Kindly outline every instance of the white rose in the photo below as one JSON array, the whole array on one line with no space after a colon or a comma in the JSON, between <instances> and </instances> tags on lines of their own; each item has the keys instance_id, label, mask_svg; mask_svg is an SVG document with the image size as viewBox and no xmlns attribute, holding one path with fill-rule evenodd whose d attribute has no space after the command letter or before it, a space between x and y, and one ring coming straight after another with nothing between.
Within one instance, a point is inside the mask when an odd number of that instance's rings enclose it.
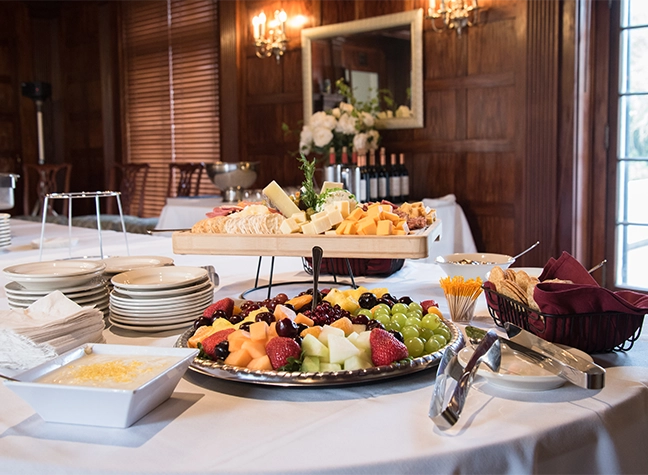
<instances>
[{"instance_id":1,"label":"white rose","mask_svg":"<svg viewBox=\"0 0 648 475\"><path fill-rule=\"evenodd\" d=\"M311 126L309 125L304 125L300 133L300 143L303 143L309 145L312 143L313 139L313 131Z\"/></svg>"},{"instance_id":2,"label":"white rose","mask_svg":"<svg viewBox=\"0 0 648 475\"><path fill-rule=\"evenodd\" d=\"M380 136L378 131L376 130L370 130L367 134L367 140L369 145L369 149L371 150L375 150L378 148L378 144L379 138Z\"/></svg>"},{"instance_id":3,"label":"white rose","mask_svg":"<svg viewBox=\"0 0 648 475\"><path fill-rule=\"evenodd\" d=\"M374 122L374 117L370 114L366 112L362 112L361 115L363 123L364 121L365 126L370 128L374 126L375 120Z\"/></svg>"},{"instance_id":4,"label":"white rose","mask_svg":"<svg viewBox=\"0 0 648 475\"><path fill-rule=\"evenodd\" d=\"M408 106L404 105L400 105L396 111L395 116L398 117L405 117L403 118L411 117L412 114Z\"/></svg>"},{"instance_id":5,"label":"white rose","mask_svg":"<svg viewBox=\"0 0 648 475\"><path fill-rule=\"evenodd\" d=\"M368 136L364 133L359 133L354 136L353 142L353 146L357 153L361 155L367 153L367 140Z\"/></svg>"},{"instance_id":6,"label":"white rose","mask_svg":"<svg viewBox=\"0 0 648 475\"><path fill-rule=\"evenodd\" d=\"M300 141L299 148L301 154L307 155L310 153L311 149L311 143L307 143L303 142Z\"/></svg>"},{"instance_id":7,"label":"white rose","mask_svg":"<svg viewBox=\"0 0 648 475\"><path fill-rule=\"evenodd\" d=\"M331 142L333 138L333 134L329 128L325 127L315 127L313 130L313 140L316 147L321 148L325 147Z\"/></svg>"},{"instance_id":8,"label":"white rose","mask_svg":"<svg viewBox=\"0 0 648 475\"><path fill-rule=\"evenodd\" d=\"M341 116L335 129L338 132L348 135L354 134L356 131L356 125L357 119L351 115L345 114Z\"/></svg>"},{"instance_id":9,"label":"white rose","mask_svg":"<svg viewBox=\"0 0 648 475\"><path fill-rule=\"evenodd\" d=\"M377 118L380 119L386 119L387 117L387 113L384 111L380 111L379 113L378 111Z\"/></svg>"},{"instance_id":10,"label":"white rose","mask_svg":"<svg viewBox=\"0 0 648 475\"><path fill-rule=\"evenodd\" d=\"M341 115L341 113L340 108L334 108L333 110L332 108L331 114L337 119L339 119Z\"/></svg>"},{"instance_id":11,"label":"white rose","mask_svg":"<svg viewBox=\"0 0 648 475\"><path fill-rule=\"evenodd\" d=\"M320 127L325 127L331 130L338 124L336 118L330 115L323 111L318 112L314 113L309 122L309 125L314 129Z\"/></svg>"},{"instance_id":12,"label":"white rose","mask_svg":"<svg viewBox=\"0 0 648 475\"><path fill-rule=\"evenodd\" d=\"M354 108L352 104L341 102L339 106L340 110L343 112L349 113L349 114L353 112Z\"/></svg>"}]
</instances>

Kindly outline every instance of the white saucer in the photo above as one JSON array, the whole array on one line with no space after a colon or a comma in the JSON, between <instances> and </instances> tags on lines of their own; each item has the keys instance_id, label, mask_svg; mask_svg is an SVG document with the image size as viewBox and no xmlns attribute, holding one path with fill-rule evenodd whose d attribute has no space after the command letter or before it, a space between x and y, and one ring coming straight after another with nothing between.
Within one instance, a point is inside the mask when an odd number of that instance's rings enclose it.
<instances>
[{"instance_id":1,"label":"white saucer","mask_svg":"<svg viewBox=\"0 0 648 475\"><path fill-rule=\"evenodd\" d=\"M205 297L213 295L213 285L209 285L197 291L183 295L171 297L136 299L128 297L123 297L118 291L114 290L111 293L111 301L120 306L125 307L142 308L163 306L167 305L190 304Z\"/></svg>"},{"instance_id":2,"label":"white saucer","mask_svg":"<svg viewBox=\"0 0 648 475\"><path fill-rule=\"evenodd\" d=\"M135 269L168 266L173 265L174 259L162 256L114 256L103 259L103 261L106 265L104 272L106 274L116 274L130 271Z\"/></svg>"},{"instance_id":3,"label":"white saucer","mask_svg":"<svg viewBox=\"0 0 648 475\"><path fill-rule=\"evenodd\" d=\"M173 318L169 317L155 318L141 318L123 317L111 311L111 318L119 323L126 325L148 326L167 325L173 325L183 323L188 323L193 324L195 318L191 317Z\"/></svg>"},{"instance_id":4,"label":"white saucer","mask_svg":"<svg viewBox=\"0 0 648 475\"><path fill-rule=\"evenodd\" d=\"M169 266L163 267L138 269L118 274L112 277L111 281L116 288L131 290L151 290L174 289L187 286L193 283L203 280L207 275L207 270L200 267L180 266Z\"/></svg>"},{"instance_id":5,"label":"white saucer","mask_svg":"<svg viewBox=\"0 0 648 475\"><path fill-rule=\"evenodd\" d=\"M95 277L84 285L68 287L62 286L57 288L60 290L67 296L76 296L87 295L86 292L90 293L97 292L106 287L106 282L100 277ZM10 282L5 285L5 291L7 295L31 297L32 296L36 296L41 297L51 293L52 290L48 289L41 290L29 289L16 282Z\"/></svg>"},{"instance_id":6,"label":"white saucer","mask_svg":"<svg viewBox=\"0 0 648 475\"><path fill-rule=\"evenodd\" d=\"M111 303L110 306L111 311L123 317L134 317L138 318L150 316L151 317L186 317L198 315L201 315L206 308L212 303L210 298L191 306L186 306L181 308L169 309L161 309L133 310L133 309L117 307Z\"/></svg>"},{"instance_id":7,"label":"white saucer","mask_svg":"<svg viewBox=\"0 0 648 475\"><path fill-rule=\"evenodd\" d=\"M501 369L497 374L485 365L480 365L477 374L487 379L488 383L509 389L524 391L540 391L554 389L564 385L566 380L547 371L539 366L528 361L517 352L506 347L502 352ZM474 351L473 347L465 347L458 354L458 361L464 368ZM593 361L589 355L577 349L560 345L556 345L589 361Z\"/></svg>"},{"instance_id":8,"label":"white saucer","mask_svg":"<svg viewBox=\"0 0 648 475\"><path fill-rule=\"evenodd\" d=\"M169 325L149 326L145 326L129 325L116 322L111 318L109 318L110 323L114 326L120 328L138 332L157 332L173 330L178 330L188 328L192 326L191 322L180 323L176 324Z\"/></svg>"},{"instance_id":9,"label":"white saucer","mask_svg":"<svg viewBox=\"0 0 648 475\"><path fill-rule=\"evenodd\" d=\"M90 281L97 275L103 272L105 263L88 260L56 260L54 261L34 262L16 265L8 267L3 270L4 275L13 281L17 282L27 289L38 290L54 290L69 287L78 286Z\"/></svg>"}]
</instances>

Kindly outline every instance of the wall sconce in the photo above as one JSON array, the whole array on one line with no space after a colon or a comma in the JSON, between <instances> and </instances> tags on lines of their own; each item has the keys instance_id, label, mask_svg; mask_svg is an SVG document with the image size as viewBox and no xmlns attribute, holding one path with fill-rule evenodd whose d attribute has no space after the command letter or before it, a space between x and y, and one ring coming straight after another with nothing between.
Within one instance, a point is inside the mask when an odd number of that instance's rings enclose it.
<instances>
[{"instance_id":1,"label":"wall sconce","mask_svg":"<svg viewBox=\"0 0 648 475\"><path fill-rule=\"evenodd\" d=\"M479 8L477 0L429 0L428 14L425 18L431 20L434 31L440 32L447 28L450 29L456 29L458 35L460 36L463 28L476 25L479 21ZM442 19L442 26L438 28L435 21ZM435 4L439 1L438 9Z\"/></svg>"},{"instance_id":2,"label":"wall sconce","mask_svg":"<svg viewBox=\"0 0 648 475\"><path fill-rule=\"evenodd\" d=\"M288 41L285 34L285 25L287 16L284 10L276 10L274 13L274 19L267 22L264 12L262 12L252 20L254 36L254 41L257 57L262 58L269 57L274 54L278 64L286 49Z\"/></svg>"}]
</instances>

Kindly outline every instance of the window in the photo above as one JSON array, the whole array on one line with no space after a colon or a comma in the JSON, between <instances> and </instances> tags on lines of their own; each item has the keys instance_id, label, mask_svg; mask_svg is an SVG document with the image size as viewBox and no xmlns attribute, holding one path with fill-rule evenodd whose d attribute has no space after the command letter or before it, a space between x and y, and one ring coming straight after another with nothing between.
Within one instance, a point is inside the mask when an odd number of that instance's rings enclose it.
<instances>
[{"instance_id":1,"label":"window","mask_svg":"<svg viewBox=\"0 0 648 475\"><path fill-rule=\"evenodd\" d=\"M616 260L617 264L615 284L620 287L648 289L648 280L644 272L648 264L648 185L648 3L643 0L624 0L621 9L620 68L618 105L619 109L619 144L617 158L617 177Z\"/></svg>"},{"instance_id":2,"label":"window","mask_svg":"<svg viewBox=\"0 0 648 475\"><path fill-rule=\"evenodd\" d=\"M151 167L145 193L144 216L158 216L165 203L169 174L168 164L172 162L206 162L218 160L220 155L219 98L219 42L217 10L217 0L168 0L122 2L122 60L125 126L125 161L132 163L148 163ZM217 190L204 173L200 194L215 194Z\"/></svg>"}]
</instances>

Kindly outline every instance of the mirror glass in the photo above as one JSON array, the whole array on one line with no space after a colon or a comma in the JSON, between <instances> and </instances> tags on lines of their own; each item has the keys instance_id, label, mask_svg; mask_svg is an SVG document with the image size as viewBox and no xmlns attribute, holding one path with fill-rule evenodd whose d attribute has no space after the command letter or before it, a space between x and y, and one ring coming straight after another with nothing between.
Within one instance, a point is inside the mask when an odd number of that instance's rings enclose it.
<instances>
[{"instance_id":1,"label":"mirror glass","mask_svg":"<svg viewBox=\"0 0 648 475\"><path fill-rule=\"evenodd\" d=\"M379 112L376 127L385 129L414 128L423 128L423 58L422 35L423 9L393 14L302 30L302 57L305 124L315 111L333 109L345 98L337 89L336 82L341 79L350 88L356 101L365 103L377 99Z\"/></svg>"}]
</instances>

